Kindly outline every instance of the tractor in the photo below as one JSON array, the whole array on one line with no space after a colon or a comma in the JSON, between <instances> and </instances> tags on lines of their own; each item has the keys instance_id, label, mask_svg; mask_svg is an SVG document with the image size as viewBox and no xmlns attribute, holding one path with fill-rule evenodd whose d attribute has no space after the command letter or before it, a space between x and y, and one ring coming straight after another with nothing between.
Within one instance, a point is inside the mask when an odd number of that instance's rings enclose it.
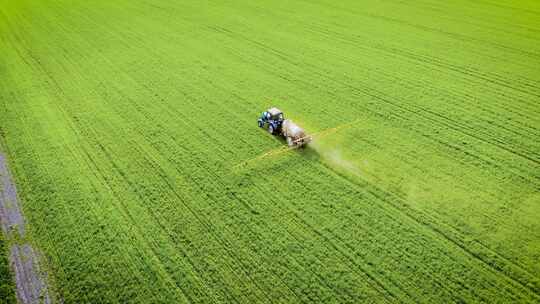
<instances>
[{"instance_id":1,"label":"tractor","mask_svg":"<svg viewBox=\"0 0 540 304\"><path fill-rule=\"evenodd\" d=\"M284 119L283 112L278 109L274 107L263 112L258 120L258 126L263 129L267 124L269 133L274 135L281 134L281 130Z\"/></svg>"},{"instance_id":2,"label":"tractor","mask_svg":"<svg viewBox=\"0 0 540 304\"><path fill-rule=\"evenodd\" d=\"M268 132L273 135L278 135L284 137L289 147L303 147L308 144L312 140L311 136L307 135L303 129L297 125L290 119L285 120L284 117L283 112L278 109L274 107L262 113L258 121L258 127L263 128L268 124Z\"/></svg>"}]
</instances>

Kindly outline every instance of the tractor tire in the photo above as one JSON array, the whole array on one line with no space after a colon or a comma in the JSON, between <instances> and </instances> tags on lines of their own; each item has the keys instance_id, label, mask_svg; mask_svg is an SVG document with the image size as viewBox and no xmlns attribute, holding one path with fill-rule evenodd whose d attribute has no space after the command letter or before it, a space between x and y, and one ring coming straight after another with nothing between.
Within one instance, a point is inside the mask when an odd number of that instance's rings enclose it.
<instances>
[{"instance_id":1,"label":"tractor tire","mask_svg":"<svg viewBox=\"0 0 540 304\"><path fill-rule=\"evenodd\" d=\"M268 130L268 132L273 135L274 135L275 131L274 127L271 125L269 125Z\"/></svg>"},{"instance_id":2,"label":"tractor tire","mask_svg":"<svg viewBox=\"0 0 540 304\"><path fill-rule=\"evenodd\" d=\"M261 128L265 127L264 126L264 122L260 121L258 121L258 126Z\"/></svg>"},{"instance_id":3,"label":"tractor tire","mask_svg":"<svg viewBox=\"0 0 540 304\"><path fill-rule=\"evenodd\" d=\"M293 147L294 145L293 139L289 136L286 138L287 143L289 147Z\"/></svg>"}]
</instances>

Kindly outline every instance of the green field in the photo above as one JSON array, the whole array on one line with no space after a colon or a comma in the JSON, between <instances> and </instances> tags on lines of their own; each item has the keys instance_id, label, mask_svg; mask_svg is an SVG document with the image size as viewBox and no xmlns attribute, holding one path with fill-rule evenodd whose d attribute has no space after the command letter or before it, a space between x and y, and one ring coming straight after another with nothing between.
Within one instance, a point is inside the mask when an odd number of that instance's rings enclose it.
<instances>
[{"instance_id":1,"label":"green field","mask_svg":"<svg viewBox=\"0 0 540 304\"><path fill-rule=\"evenodd\" d=\"M55 299L70 303L370 303L394 302L419 303L474 302L497 303L540 303L540 1L384 1L206 1L124 0L66 1L0 0L0 152L7 154L27 221L27 240L42 252ZM285 142L256 127L257 115L270 106L276 106L311 133L347 125L318 139L309 148L259 158L262 154L283 147Z\"/></svg>"},{"instance_id":2,"label":"green field","mask_svg":"<svg viewBox=\"0 0 540 304\"><path fill-rule=\"evenodd\" d=\"M6 304L15 304L16 302L15 294L14 283L12 279L13 274L11 272L9 267L8 254L6 243L2 233L0 233L0 295L1 303Z\"/></svg>"}]
</instances>

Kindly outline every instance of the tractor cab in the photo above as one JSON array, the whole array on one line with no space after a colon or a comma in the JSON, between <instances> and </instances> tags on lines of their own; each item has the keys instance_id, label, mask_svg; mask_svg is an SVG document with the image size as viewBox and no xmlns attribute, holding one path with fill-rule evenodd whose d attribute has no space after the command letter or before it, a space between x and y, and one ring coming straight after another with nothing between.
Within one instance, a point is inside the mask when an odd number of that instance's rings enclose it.
<instances>
[{"instance_id":1,"label":"tractor cab","mask_svg":"<svg viewBox=\"0 0 540 304\"><path fill-rule=\"evenodd\" d=\"M269 120L280 121L281 123L284 119L284 116L282 111L276 108L272 108L266 111L270 118Z\"/></svg>"},{"instance_id":2,"label":"tractor cab","mask_svg":"<svg viewBox=\"0 0 540 304\"><path fill-rule=\"evenodd\" d=\"M279 134L281 131L281 127L284 120L284 116L282 111L274 107L273 107L262 113L260 118L258 120L258 124L262 129L267 123L269 133L274 134Z\"/></svg>"}]
</instances>

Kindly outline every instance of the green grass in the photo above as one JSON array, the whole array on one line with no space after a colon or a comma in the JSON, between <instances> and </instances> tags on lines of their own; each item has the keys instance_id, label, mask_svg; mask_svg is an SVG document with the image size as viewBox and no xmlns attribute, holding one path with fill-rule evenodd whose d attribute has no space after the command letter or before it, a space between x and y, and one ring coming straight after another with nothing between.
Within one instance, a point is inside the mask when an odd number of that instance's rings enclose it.
<instances>
[{"instance_id":1,"label":"green grass","mask_svg":"<svg viewBox=\"0 0 540 304\"><path fill-rule=\"evenodd\" d=\"M99 1L0 1L0 146L8 154L23 204L31 241L43 252L57 294L65 303L302 302L364 303L369 302L501 302L540 302L540 7L537 1L366 1ZM309 149L276 155L239 168L234 166L285 144L256 127L258 113L273 104L312 133L358 120L355 124L322 138Z\"/></svg>"},{"instance_id":2,"label":"green grass","mask_svg":"<svg viewBox=\"0 0 540 304\"><path fill-rule=\"evenodd\" d=\"M8 250L6 242L2 233L0 233L0 295L1 303L6 304L16 304L15 291L15 287L12 273L9 266L8 255Z\"/></svg>"}]
</instances>

